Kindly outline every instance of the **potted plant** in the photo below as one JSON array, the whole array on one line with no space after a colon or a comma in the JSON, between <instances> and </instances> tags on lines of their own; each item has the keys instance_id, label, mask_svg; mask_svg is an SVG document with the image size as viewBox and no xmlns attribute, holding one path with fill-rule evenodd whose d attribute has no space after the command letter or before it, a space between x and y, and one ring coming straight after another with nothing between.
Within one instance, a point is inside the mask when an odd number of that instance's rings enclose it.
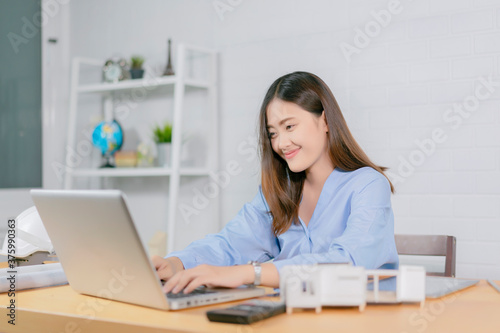
<instances>
[{"instance_id":1,"label":"potted plant","mask_svg":"<svg viewBox=\"0 0 500 333\"><path fill-rule=\"evenodd\" d=\"M162 126L156 125L154 129L153 128L154 140L157 145L157 153L158 165L164 167L168 167L170 163L170 158L172 135L172 126L168 121Z\"/></svg>"},{"instance_id":2,"label":"potted plant","mask_svg":"<svg viewBox=\"0 0 500 333\"><path fill-rule=\"evenodd\" d=\"M132 80L133 79L139 79L143 78L144 74L144 70L142 66L144 62L145 61L143 57L139 56L132 56L131 59L131 67L130 72Z\"/></svg>"}]
</instances>

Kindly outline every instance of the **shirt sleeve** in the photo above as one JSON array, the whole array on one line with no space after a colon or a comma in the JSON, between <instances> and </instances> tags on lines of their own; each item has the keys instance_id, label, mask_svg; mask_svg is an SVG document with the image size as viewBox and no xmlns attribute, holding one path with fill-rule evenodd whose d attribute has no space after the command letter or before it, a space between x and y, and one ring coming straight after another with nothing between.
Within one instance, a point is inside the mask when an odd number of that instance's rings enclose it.
<instances>
[{"instance_id":1,"label":"shirt sleeve","mask_svg":"<svg viewBox=\"0 0 500 333\"><path fill-rule=\"evenodd\" d=\"M272 216L268 213L269 209L264 197L260 185L259 191L252 201L245 204L235 217L217 234L209 234L204 238L193 242L183 250L170 253L165 258L174 256L179 258L187 270L200 264L208 264L218 266L228 266L238 264L245 264L250 260L254 260L262 262L266 261L275 257L279 251L277 240L272 231Z\"/></svg>"},{"instance_id":2,"label":"shirt sleeve","mask_svg":"<svg viewBox=\"0 0 500 333\"><path fill-rule=\"evenodd\" d=\"M281 260L275 260L274 264L278 270L287 265L296 265L320 263L350 263L370 269L374 269L382 267L387 268L398 266L398 260L395 249L394 232L394 219L390 199L391 192L389 183L383 175L379 174L381 176L366 182L359 191L354 191L350 206L351 211L347 220L345 232L331 242L327 251L322 253L303 254Z\"/></svg>"}]
</instances>

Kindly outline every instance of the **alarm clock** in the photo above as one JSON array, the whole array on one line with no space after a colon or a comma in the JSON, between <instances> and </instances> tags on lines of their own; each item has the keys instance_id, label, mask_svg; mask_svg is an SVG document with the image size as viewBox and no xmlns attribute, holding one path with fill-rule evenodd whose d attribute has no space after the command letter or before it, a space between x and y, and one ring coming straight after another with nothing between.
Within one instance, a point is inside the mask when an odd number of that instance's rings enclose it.
<instances>
[{"instance_id":1,"label":"alarm clock","mask_svg":"<svg viewBox=\"0 0 500 333\"><path fill-rule=\"evenodd\" d=\"M102 76L104 82L111 82L111 83L129 79L129 70L127 62L125 59L118 59L112 58L114 59L108 59L105 63L102 70Z\"/></svg>"}]
</instances>

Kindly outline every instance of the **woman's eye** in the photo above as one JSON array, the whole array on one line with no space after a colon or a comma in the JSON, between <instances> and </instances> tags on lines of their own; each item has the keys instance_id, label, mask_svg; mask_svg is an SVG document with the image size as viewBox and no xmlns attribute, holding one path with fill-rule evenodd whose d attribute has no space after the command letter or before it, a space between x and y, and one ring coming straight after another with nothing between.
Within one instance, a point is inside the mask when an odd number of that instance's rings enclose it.
<instances>
[{"instance_id":1,"label":"woman's eye","mask_svg":"<svg viewBox=\"0 0 500 333\"><path fill-rule=\"evenodd\" d=\"M288 130L295 126L296 125L287 125L286 128L286 130Z\"/></svg>"},{"instance_id":2,"label":"woman's eye","mask_svg":"<svg viewBox=\"0 0 500 333\"><path fill-rule=\"evenodd\" d=\"M275 133L273 132L271 132L268 134L269 138L273 138L275 135Z\"/></svg>"}]
</instances>

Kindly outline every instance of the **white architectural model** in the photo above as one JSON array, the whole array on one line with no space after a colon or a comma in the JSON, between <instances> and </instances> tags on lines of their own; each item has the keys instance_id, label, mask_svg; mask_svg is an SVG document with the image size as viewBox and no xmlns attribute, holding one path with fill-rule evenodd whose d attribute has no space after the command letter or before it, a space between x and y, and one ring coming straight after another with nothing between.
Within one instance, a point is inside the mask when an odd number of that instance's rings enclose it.
<instances>
[{"instance_id":1,"label":"white architectural model","mask_svg":"<svg viewBox=\"0 0 500 333\"><path fill-rule=\"evenodd\" d=\"M400 266L399 270L390 270L386 269L372 270L346 264L316 264L312 265L293 265L284 267L280 275L280 284L281 298L286 302L287 313L291 314L294 308L314 308L318 314L323 306L358 306L362 312L367 303L386 303L419 302L422 307L425 300L425 268L418 266ZM395 277L396 281L395 291L379 291L380 277L384 278Z\"/></svg>"}]
</instances>

